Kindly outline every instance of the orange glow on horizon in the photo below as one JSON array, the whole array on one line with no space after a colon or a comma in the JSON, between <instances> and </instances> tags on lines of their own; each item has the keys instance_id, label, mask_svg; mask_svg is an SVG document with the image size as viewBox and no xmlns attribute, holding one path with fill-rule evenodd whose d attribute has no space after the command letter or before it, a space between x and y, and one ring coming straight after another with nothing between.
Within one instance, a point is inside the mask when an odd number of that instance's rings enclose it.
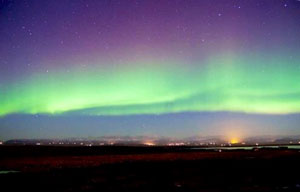
<instances>
[{"instance_id":1,"label":"orange glow on horizon","mask_svg":"<svg viewBox=\"0 0 300 192\"><path fill-rule=\"evenodd\" d=\"M240 142L238 138L233 138L231 139L230 140L231 145L232 144L236 144Z\"/></svg>"},{"instance_id":2,"label":"orange glow on horizon","mask_svg":"<svg viewBox=\"0 0 300 192\"><path fill-rule=\"evenodd\" d=\"M151 142L147 142L143 144L149 146L154 146L156 144Z\"/></svg>"}]
</instances>

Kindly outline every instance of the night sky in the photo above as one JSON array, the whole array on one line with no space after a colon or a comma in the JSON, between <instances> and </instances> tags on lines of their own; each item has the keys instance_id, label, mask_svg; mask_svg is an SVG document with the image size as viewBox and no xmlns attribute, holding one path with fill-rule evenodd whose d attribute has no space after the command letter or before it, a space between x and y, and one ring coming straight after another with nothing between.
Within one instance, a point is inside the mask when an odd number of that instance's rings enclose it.
<instances>
[{"instance_id":1,"label":"night sky","mask_svg":"<svg viewBox=\"0 0 300 192\"><path fill-rule=\"evenodd\" d=\"M104 136L131 136L142 135L179 137L222 135L228 137L241 137L268 135L291 135L300 134L300 1L294 0L213 0L140 0L0 0L0 139L25 138L54 138Z\"/></svg>"}]
</instances>

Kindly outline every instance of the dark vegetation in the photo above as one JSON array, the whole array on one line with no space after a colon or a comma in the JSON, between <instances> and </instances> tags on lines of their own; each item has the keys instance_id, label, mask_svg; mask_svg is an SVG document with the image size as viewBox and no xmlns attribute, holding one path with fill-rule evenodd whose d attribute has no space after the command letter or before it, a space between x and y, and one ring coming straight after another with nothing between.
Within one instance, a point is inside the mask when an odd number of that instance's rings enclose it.
<instances>
[{"instance_id":1,"label":"dark vegetation","mask_svg":"<svg viewBox=\"0 0 300 192\"><path fill-rule=\"evenodd\" d=\"M20 172L16 173L0 174L1 185L2 189L7 189L11 191L300 191L300 154L299 150L276 149L264 149L257 151L194 151L184 147L153 147L147 148L137 147L69 147L3 146L0 149L1 154L0 165L0 170L15 170Z\"/></svg>"}]
</instances>

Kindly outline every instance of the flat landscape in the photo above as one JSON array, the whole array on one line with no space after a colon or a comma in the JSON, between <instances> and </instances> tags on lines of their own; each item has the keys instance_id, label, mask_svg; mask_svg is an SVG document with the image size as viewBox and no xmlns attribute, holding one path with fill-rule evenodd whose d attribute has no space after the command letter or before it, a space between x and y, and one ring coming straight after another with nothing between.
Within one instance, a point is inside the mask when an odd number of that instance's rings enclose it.
<instances>
[{"instance_id":1,"label":"flat landscape","mask_svg":"<svg viewBox=\"0 0 300 192\"><path fill-rule=\"evenodd\" d=\"M64 147L42 146L0 146L0 177L3 188L15 191L111 191L152 191L156 190L173 191L300 191L300 178L299 171L300 153L298 149L284 149L234 150L196 150L189 147L119 147L115 146L101 147Z\"/></svg>"},{"instance_id":2,"label":"flat landscape","mask_svg":"<svg viewBox=\"0 0 300 192\"><path fill-rule=\"evenodd\" d=\"M300 192L300 0L117 0L0 0L0 192L71 192L75 191L90 192L174 192L233 192L237 191L248 192Z\"/></svg>"}]
</instances>

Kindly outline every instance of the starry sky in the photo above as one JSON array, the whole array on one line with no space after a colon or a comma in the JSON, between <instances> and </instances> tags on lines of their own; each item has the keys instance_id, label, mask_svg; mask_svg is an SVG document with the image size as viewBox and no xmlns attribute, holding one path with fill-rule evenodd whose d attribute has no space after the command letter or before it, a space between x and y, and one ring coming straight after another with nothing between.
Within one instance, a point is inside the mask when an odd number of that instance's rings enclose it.
<instances>
[{"instance_id":1,"label":"starry sky","mask_svg":"<svg viewBox=\"0 0 300 192\"><path fill-rule=\"evenodd\" d=\"M0 139L25 138L55 138L118 135L125 136L147 135L175 137L222 135L229 137L243 137L265 135L291 135L300 134L300 1L294 0L200 0L57 0L0 0Z\"/></svg>"}]
</instances>

